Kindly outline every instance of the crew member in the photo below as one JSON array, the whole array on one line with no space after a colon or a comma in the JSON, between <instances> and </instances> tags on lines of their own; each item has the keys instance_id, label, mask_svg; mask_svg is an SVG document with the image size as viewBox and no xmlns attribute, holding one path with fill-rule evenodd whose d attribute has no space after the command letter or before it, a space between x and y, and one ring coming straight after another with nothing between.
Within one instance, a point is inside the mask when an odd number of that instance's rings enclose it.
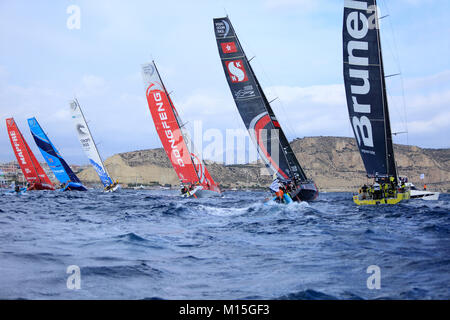
<instances>
[{"instance_id":1,"label":"crew member","mask_svg":"<svg viewBox=\"0 0 450 320\"><path fill-rule=\"evenodd\" d=\"M362 198L363 200L366 199L368 190L368 188L366 184L364 184L361 189L362 193Z\"/></svg>"},{"instance_id":2,"label":"crew member","mask_svg":"<svg viewBox=\"0 0 450 320\"><path fill-rule=\"evenodd\" d=\"M381 197L381 188L380 184L376 181L375 182L373 185L373 189L374 199L380 199Z\"/></svg>"},{"instance_id":3,"label":"crew member","mask_svg":"<svg viewBox=\"0 0 450 320\"><path fill-rule=\"evenodd\" d=\"M281 187L276 193L276 201L280 203L284 203L284 192Z\"/></svg>"}]
</instances>

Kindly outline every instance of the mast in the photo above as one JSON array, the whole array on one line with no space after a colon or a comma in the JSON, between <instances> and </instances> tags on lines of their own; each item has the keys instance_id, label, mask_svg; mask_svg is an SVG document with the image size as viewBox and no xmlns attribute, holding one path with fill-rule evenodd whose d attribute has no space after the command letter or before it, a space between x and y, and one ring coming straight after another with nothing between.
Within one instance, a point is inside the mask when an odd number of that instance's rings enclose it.
<instances>
[{"instance_id":1,"label":"mast","mask_svg":"<svg viewBox=\"0 0 450 320\"><path fill-rule=\"evenodd\" d=\"M278 177L284 180L294 180L298 179L304 182L308 181L305 173L299 163L271 107L269 102L243 49L239 39L228 17L224 18L214 18L214 24L216 37L219 53L229 86L241 117L256 145L259 153L266 164L273 172L277 173ZM268 141L272 141L275 139L279 140L273 145L266 145ZM271 137L261 137L265 130Z\"/></svg>"},{"instance_id":2,"label":"mast","mask_svg":"<svg viewBox=\"0 0 450 320\"><path fill-rule=\"evenodd\" d=\"M288 152L283 146L281 142L282 139L289 144L289 143L280 125L280 127L276 129L279 131L279 137L278 142L284 156L288 165L290 173L296 178L296 172L291 168L294 166L298 168L300 172L299 176L301 180L306 181L307 179L306 175L303 170L301 166L296 164L292 162L290 158L296 155L292 152ZM256 84L260 89L261 95L263 99L265 107L268 112L269 116L275 118L275 115L261 86L256 76L250 63L245 54L244 55L245 59L246 59L249 66L250 72L253 74ZM239 40L236 34L237 42ZM239 45L241 45L240 43L239 41Z\"/></svg>"},{"instance_id":3,"label":"mast","mask_svg":"<svg viewBox=\"0 0 450 320\"><path fill-rule=\"evenodd\" d=\"M161 77L158 69L153 59L152 62L154 64L156 72L160 80L165 93L167 95L169 104L172 109L173 110L175 115L175 119L180 129L180 132L183 137L183 138L186 142L186 139L182 129L182 125L181 125L178 117L178 113L173 104L167 90ZM200 176L198 171L195 165L195 163L192 157L191 151L189 150L189 146L186 144L192 164L197 176L198 180L199 183L200 181Z\"/></svg>"},{"instance_id":4,"label":"mast","mask_svg":"<svg viewBox=\"0 0 450 320\"><path fill-rule=\"evenodd\" d=\"M380 64L380 76L382 83L382 93L383 113L385 125L386 156L386 162L387 174L393 176L395 180L395 183L397 183L398 176L394 154L393 145L393 140L392 136L388 104L385 72L384 67L382 51L380 30L378 20L379 20L377 6L377 2L378 1L374 0L375 16L376 26L375 24L378 46L378 52Z\"/></svg>"}]
</instances>

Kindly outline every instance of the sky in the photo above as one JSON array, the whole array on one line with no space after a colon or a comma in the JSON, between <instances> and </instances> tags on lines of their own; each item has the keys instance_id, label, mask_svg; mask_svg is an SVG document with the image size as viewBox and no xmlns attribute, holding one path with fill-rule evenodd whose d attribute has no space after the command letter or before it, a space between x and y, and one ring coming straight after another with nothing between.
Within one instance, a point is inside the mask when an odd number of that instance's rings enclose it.
<instances>
[{"instance_id":1,"label":"sky","mask_svg":"<svg viewBox=\"0 0 450 320\"><path fill-rule=\"evenodd\" d=\"M232 98L220 61L215 40L212 19L228 14L249 58L256 57L250 62L270 101L278 97L272 106L289 139L311 136L353 136L348 117L342 74L342 32L343 0L180 1L56 0L0 0L0 161L14 160L14 156L6 130L5 119L13 116L38 159L42 159L32 139L26 119L35 116L68 163L84 164L88 162L79 143L69 110L69 99L78 98L103 158L122 152L161 147L148 108L140 69L142 64L154 59L183 121L192 126L200 121L204 132L214 129L224 133L229 129L243 130L244 126ZM394 142L430 148L450 148L450 26L448 22L449 0L380 0L381 33L386 75L402 73L387 80L392 128L394 132L409 132L394 136ZM74 13L67 9L74 5L80 9L80 29L67 27ZM206 137L202 147L208 148Z\"/></svg>"}]
</instances>

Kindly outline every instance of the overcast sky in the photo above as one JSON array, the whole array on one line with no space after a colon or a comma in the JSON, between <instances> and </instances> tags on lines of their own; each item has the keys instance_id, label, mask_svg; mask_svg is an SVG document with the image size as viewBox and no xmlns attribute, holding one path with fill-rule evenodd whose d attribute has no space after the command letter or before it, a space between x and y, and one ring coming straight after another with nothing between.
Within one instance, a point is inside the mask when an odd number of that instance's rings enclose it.
<instances>
[{"instance_id":1,"label":"overcast sky","mask_svg":"<svg viewBox=\"0 0 450 320\"><path fill-rule=\"evenodd\" d=\"M352 136L345 99L342 71L342 30L343 0L180 1L62 0L58 1L0 0L0 161L13 160L14 156L6 130L5 119L13 116L37 157L42 160L28 129L26 119L35 115L63 156L71 163L88 163L78 142L70 115L68 102L74 95L78 98L104 159L116 153L161 146L148 109L140 69L141 64L154 59L180 113L184 122L203 121L203 130L215 128L222 130L244 128L229 90L218 55L211 19L228 14L249 58L256 56L252 61L255 71L269 98L280 97L272 106L289 138L323 135ZM450 2L446 0L381 0L381 16L390 15L382 20L382 43L387 75L401 72L402 76L389 78L388 83L393 132L409 130L409 134L396 135L394 142L436 148L450 147L450 30L449 22ZM81 11L81 29L67 29L67 7L77 4Z\"/></svg>"}]
</instances>

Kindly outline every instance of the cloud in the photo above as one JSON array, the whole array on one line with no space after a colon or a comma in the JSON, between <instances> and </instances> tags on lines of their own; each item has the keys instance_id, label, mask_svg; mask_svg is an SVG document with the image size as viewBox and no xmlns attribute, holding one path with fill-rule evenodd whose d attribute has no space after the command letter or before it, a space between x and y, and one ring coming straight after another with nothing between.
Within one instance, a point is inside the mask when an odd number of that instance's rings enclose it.
<instances>
[{"instance_id":1,"label":"cloud","mask_svg":"<svg viewBox=\"0 0 450 320\"><path fill-rule=\"evenodd\" d=\"M95 95L101 95L105 94L108 88L106 83L104 79L101 77L93 75L86 75L82 77L81 82L80 88L78 90L78 96L83 97Z\"/></svg>"}]
</instances>

